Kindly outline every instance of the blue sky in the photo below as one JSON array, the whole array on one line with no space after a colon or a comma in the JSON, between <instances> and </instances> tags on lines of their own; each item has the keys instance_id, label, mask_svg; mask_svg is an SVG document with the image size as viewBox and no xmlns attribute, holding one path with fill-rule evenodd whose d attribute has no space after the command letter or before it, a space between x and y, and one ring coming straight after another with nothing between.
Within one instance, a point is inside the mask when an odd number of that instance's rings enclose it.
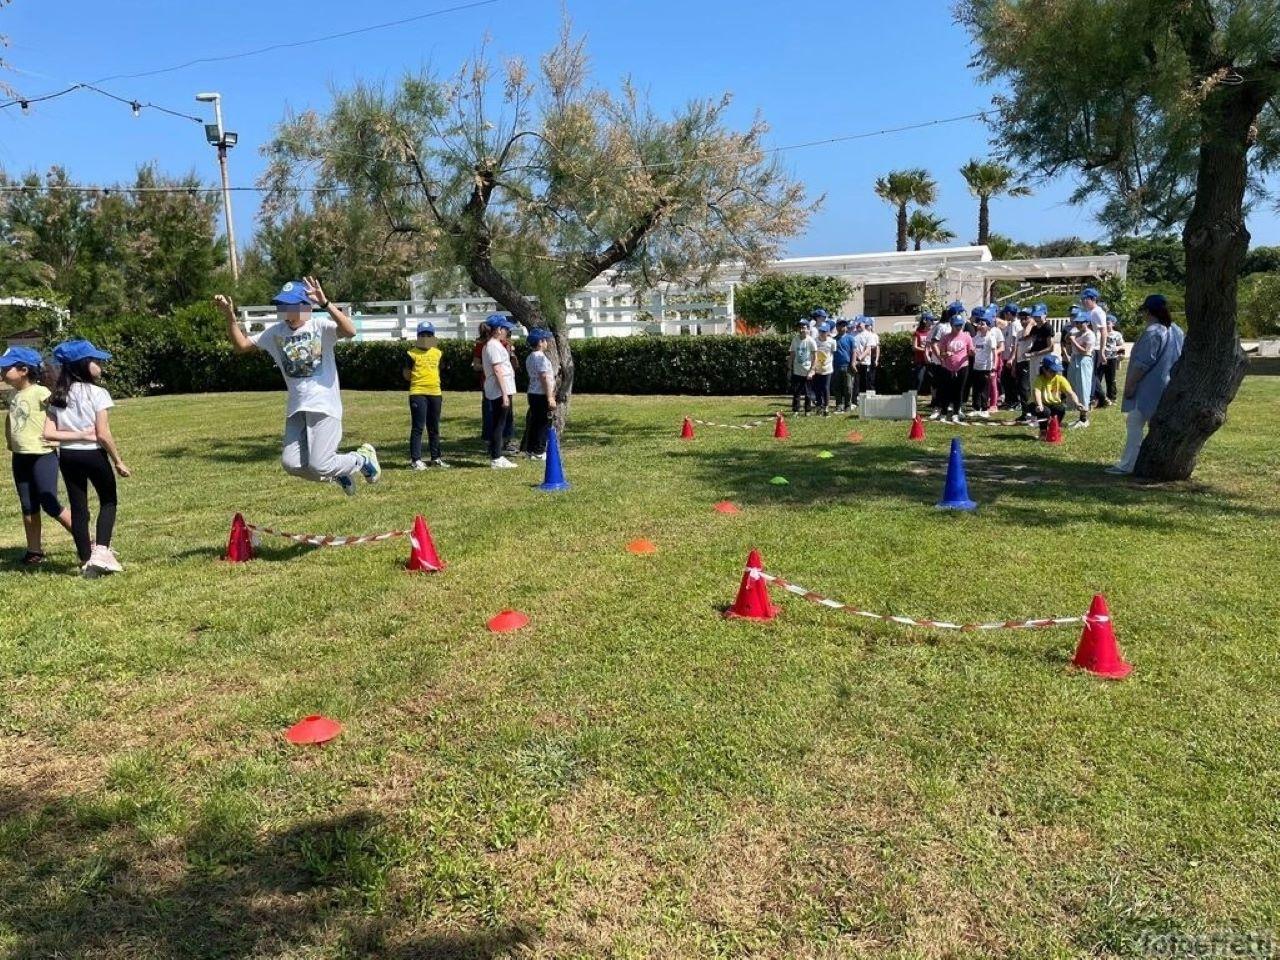
<instances>
[{"instance_id":1,"label":"blue sky","mask_svg":"<svg viewBox=\"0 0 1280 960\"><path fill-rule=\"evenodd\" d=\"M757 5L726 0L563 0L579 32L586 33L597 79L609 85L627 73L648 89L659 109L675 107L691 96L733 91L735 117L745 124L758 108L772 125L771 143L778 146L970 113L989 107L991 92L973 78L968 37L950 18L950 0L801 0ZM58 89L65 81L88 81L328 34L437 10L466 0L386 0L363 4L325 0L223 0L217 5L166 0L15 0L0 13L0 31L10 37L8 80L27 96ZM251 186L263 165L257 151L287 109L325 108L331 90L359 79L393 81L405 70L427 65L449 73L488 36L493 54L535 57L553 43L560 26L561 0L500 0L488 5L286 52L233 59L149 77L106 81L101 86L121 96L201 114L193 94L204 89L222 92L227 128L239 132L240 144L231 152L231 181ZM980 121L967 121L907 133L788 151L784 160L814 195L826 194L825 206L788 251L795 256L892 249L894 213L871 193L875 177L895 167L924 165L940 180L939 212L965 243L976 234L976 202L967 193L957 167L987 150L991 133ZM78 182L98 184L129 178L138 162L152 160L173 174L195 170L211 184L217 176L215 156L198 125L147 110L135 120L127 107L84 92L34 106L25 117L16 107L0 111L0 165L13 174L60 162ZM1087 210L1066 205L1069 182L1038 186L1034 197L993 203L992 229L1027 241L1099 233ZM240 242L248 236L257 205L251 194L234 198ZM1256 243L1280 242L1280 229L1269 215L1251 223Z\"/></svg>"}]
</instances>

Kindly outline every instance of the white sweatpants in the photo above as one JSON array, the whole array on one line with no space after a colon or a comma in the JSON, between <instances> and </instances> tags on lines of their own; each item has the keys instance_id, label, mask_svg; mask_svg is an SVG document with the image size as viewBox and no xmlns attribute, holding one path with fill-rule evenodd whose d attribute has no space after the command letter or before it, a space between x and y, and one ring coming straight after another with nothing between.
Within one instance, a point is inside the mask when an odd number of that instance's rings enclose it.
<instances>
[{"instance_id":1,"label":"white sweatpants","mask_svg":"<svg viewBox=\"0 0 1280 960\"><path fill-rule=\"evenodd\" d=\"M1149 419L1138 410L1134 409L1127 413L1126 418L1127 433L1125 446L1117 467L1128 472L1132 472L1136 463L1144 437L1144 431Z\"/></svg>"},{"instance_id":2,"label":"white sweatpants","mask_svg":"<svg viewBox=\"0 0 1280 960\"><path fill-rule=\"evenodd\" d=\"M363 458L354 453L342 454L337 453L342 436L342 419L325 414L303 411L286 418L281 461L286 472L294 476L316 481L325 481L356 474L363 465Z\"/></svg>"}]
</instances>

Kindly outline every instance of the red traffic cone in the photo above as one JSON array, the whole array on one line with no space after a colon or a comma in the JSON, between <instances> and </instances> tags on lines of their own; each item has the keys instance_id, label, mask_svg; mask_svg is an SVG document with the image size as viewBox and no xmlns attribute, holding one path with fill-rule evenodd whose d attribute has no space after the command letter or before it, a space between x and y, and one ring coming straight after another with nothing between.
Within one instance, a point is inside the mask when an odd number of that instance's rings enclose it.
<instances>
[{"instance_id":1,"label":"red traffic cone","mask_svg":"<svg viewBox=\"0 0 1280 960\"><path fill-rule=\"evenodd\" d=\"M713 509L717 512L722 514L733 515L742 512L735 504L730 501L722 501L715 504Z\"/></svg>"},{"instance_id":2,"label":"red traffic cone","mask_svg":"<svg viewBox=\"0 0 1280 960\"><path fill-rule=\"evenodd\" d=\"M910 441L923 441L925 438L925 432L924 423L921 416L917 415L913 418L907 439Z\"/></svg>"},{"instance_id":3,"label":"red traffic cone","mask_svg":"<svg viewBox=\"0 0 1280 960\"><path fill-rule=\"evenodd\" d=\"M774 438L781 440L789 439L790 435L784 418L782 413L776 414L775 423Z\"/></svg>"},{"instance_id":4,"label":"red traffic cone","mask_svg":"<svg viewBox=\"0 0 1280 960\"><path fill-rule=\"evenodd\" d=\"M1059 419L1050 413L1048 425L1043 435L1044 441L1048 443L1057 444L1063 443L1063 435Z\"/></svg>"},{"instance_id":5,"label":"red traffic cone","mask_svg":"<svg viewBox=\"0 0 1280 960\"><path fill-rule=\"evenodd\" d=\"M1118 647L1109 610L1103 594L1094 596L1072 664L1076 667L1108 679L1123 679L1132 672L1133 666L1123 660Z\"/></svg>"},{"instance_id":6,"label":"red traffic cone","mask_svg":"<svg viewBox=\"0 0 1280 960\"><path fill-rule=\"evenodd\" d=\"M511 632L520 629L529 624L529 617L517 611L508 609L500 612L488 621L487 626L491 632L500 633Z\"/></svg>"},{"instance_id":7,"label":"red traffic cone","mask_svg":"<svg viewBox=\"0 0 1280 960\"><path fill-rule=\"evenodd\" d=\"M688 417L684 417L683 423L680 435L680 439L685 440L693 440L695 436L692 420Z\"/></svg>"},{"instance_id":8,"label":"red traffic cone","mask_svg":"<svg viewBox=\"0 0 1280 960\"><path fill-rule=\"evenodd\" d=\"M289 742L296 745L321 744L333 739L341 733L342 727L338 722L321 715L311 715L304 718L286 731L285 736Z\"/></svg>"},{"instance_id":9,"label":"red traffic cone","mask_svg":"<svg viewBox=\"0 0 1280 960\"><path fill-rule=\"evenodd\" d=\"M652 542L646 539L638 539L630 542L627 546L627 551L636 555L650 555L658 552L657 546Z\"/></svg>"},{"instance_id":10,"label":"red traffic cone","mask_svg":"<svg viewBox=\"0 0 1280 960\"><path fill-rule=\"evenodd\" d=\"M251 534L241 513L236 513L234 516L224 560L234 563L246 562L254 558L253 545Z\"/></svg>"},{"instance_id":11,"label":"red traffic cone","mask_svg":"<svg viewBox=\"0 0 1280 960\"><path fill-rule=\"evenodd\" d=\"M753 549L749 555L737 596L733 604L724 614L726 618L734 618L766 621L774 619L777 614L777 607L770 603L765 582L752 574L763 569L763 561L758 551Z\"/></svg>"},{"instance_id":12,"label":"red traffic cone","mask_svg":"<svg viewBox=\"0 0 1280 960\"><path fill-rule=\"evenodd\" d=\"M425 520L421 515L417 515L410 535L411 553L405 569L412 572L438 572L444 570L445 564L439 556L428 527Z\"/></svg>"}]
</instances>

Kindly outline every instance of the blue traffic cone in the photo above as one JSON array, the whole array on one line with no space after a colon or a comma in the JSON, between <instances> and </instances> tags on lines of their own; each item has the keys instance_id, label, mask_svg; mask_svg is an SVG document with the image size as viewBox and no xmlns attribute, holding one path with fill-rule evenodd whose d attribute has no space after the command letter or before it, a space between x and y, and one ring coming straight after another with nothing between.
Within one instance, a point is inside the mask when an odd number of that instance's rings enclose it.
<instances>
[{"instance_id":1,"label":"blue traffic cone","mask_svg":"<svg viewBox=\"0 0 1280 960\"><path fill-rule=\"evenodd\" d=\"M536 488L543 492L553 492L566 490L571 488L564 475L559 448L557 431L551 426L548 431L547 456L544 482Z\"/></svg>"},{"instance_id":2,"label":"blue traffic cone","mask_svg":"<svg viewBox=\"0 0 1280 960\"><path fill-rule=\"evenodd\" d=\"M971 511L977 508L977 503L969 499L961 444L959 438L952 438L949 461L943 497L937 505L937 509Z\"/></svg>"}]
</instances>

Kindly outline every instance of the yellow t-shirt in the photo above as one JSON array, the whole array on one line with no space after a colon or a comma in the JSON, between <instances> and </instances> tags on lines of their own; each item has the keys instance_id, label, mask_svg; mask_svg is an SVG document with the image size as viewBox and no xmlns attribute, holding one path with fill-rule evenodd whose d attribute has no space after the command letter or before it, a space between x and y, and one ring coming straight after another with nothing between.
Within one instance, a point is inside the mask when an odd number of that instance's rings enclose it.
<instances>
[{"instance_id":1,"label":"yellow t-shirt","mask_svg":"<svg viewBox=\"0 0 1280 960\"><path fill-rule=\"evenodd\" d=\"M437 396L441 395L440 363L443 351L437 346L424 350L414 346L407 351L411 360L412 368L409 390L410 394Z\"/></svg>"},{"instance_id":2,"label":"yellow t-shirt","mask_svg":"<svg viewBox=\"0 0 1280 960\"><path fill-rule=\"evenodd\" d=\"M54 446L43 439L43 431L50 391L42 385L32 384L14 394L11 399L8 414L9 447L13 453L42 455L53 450Z\"/></svg>"},{"instance_id":3,"label":"yellow t-shirt","mask_svg":"<svg viewBox=\"0 0 1280 960\"><path fill-rule=\"evenodd\" d=\"M1041 373L1035 378L1034 389L1040 391L1044 404L1061 404L1063 396L1072 389L1068 380L1061 374L1056 373L1051 376Z\"/></svg>"}]
</instances>

